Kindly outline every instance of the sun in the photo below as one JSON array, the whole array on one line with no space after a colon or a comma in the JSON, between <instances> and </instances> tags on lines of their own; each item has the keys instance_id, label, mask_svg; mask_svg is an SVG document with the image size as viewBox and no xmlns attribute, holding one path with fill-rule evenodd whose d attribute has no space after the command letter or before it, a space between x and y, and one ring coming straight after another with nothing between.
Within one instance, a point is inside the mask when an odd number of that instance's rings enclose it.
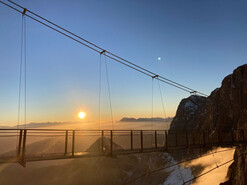
<instances>
[{"instance_id":1,"label":"sun","mask_svg":"<svg viewBox=\"0 0 247 185\"><path fill-rule=\"evenodd\" d=\"M85 112L79 112L78 114L78 118L83 119L84 119L86 115Z\"/></svg>"}]
</instances>

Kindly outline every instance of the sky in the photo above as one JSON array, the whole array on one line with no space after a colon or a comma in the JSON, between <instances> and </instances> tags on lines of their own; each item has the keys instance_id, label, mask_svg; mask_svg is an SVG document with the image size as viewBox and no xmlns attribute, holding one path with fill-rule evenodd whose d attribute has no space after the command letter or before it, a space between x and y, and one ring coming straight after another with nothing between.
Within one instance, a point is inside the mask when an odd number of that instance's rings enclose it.
<instances>
[{"instance_id":1,"label":"sky","mask_svg":"<svg viewBox=\"0 0 247 185\"><path fill-rule=\"evenodd\" d=\"M166 1L162 0L150 1L127 0L123 1L115 0L104 1L96 0L35 0L21 0L19 4L92 42L109 51L165 77L209 95L213 90L221 85L221 81L237 67L246 63L247 55L247 27L246 23L247 15L247 1L214 0L202 1L191 0L183 1ZM99 74L101 61L101 87L100 120L111 120L111 114L105 62L107 65L111 99L114 120L118 120L124 117L157 117L174 116L178 105L182 98L187 98L190 94L160 82L162 97L159 90L159 84L146 76L104 57L81 45L26 17L27 67L27 122L68 121L80 121L77 116L78 111L84 111L87 115L84 121L99 121ZM0 125L16 125L18 116L18 93L21 47L21 28L22 16L17 12L1 4L0 5ZM24 107L24 97L22 88L21 103L21 120L23 123ZM153 89L153 115L152 112L152 85ZM162 98L164 103L165 112L162 105Z\"/></svg>"}]
</instances>

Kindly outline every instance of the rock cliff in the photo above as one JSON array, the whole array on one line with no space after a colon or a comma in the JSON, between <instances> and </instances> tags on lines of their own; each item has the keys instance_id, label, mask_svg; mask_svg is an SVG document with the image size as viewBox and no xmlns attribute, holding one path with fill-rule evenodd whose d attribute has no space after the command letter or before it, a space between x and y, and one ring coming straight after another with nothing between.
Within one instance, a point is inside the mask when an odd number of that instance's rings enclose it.
<instances>
[{"instance_id":1,"label":"rock cliff","mask_svg":"<svg viewBox=\"0 0 247 185\"><path fill-rule=\"evenodd\" d=\"M212 130L217 128L219 129L230 130L234 128L247 128L247 64L241 66L234 70L232 74L225 77L220 88L215 89L211 94L211 95L206 98L199 96L191 96L187 99L183 99L178 107L176 115L171 124L171 130L182 129L208 129Z\"/></svg>"},{"instance_id":2,"label":"rock cliff","mask_svg":"<svg viewBox=\"0 0 247 185\"><path fill-rule=\"evenodd\" d=\"M170 130L178 130L191 129L196 127L197 125L197 123L195 119L199 108L201 107L204 102L205 104L206 99L205 97L194 95L182 100L179 105L177 110L176 115L171 123Z\"/></svg>"},{"instance_id":3,"label":"rock cliff","mask_svg":"<svg viewBox=\"0 0 247 185\"><path fill-rule=\"evenodd\" d=\"M247 64L240 66L234 70L232 74L226 76L222 82L221 87L216 89L206 98L198 96L191 96L187 99L183 99L179 105L176 115L171 124L171 130L174 131L184 129L182 130L187 130L191 129L196 130L203 130L208 129L212 131L216 129L220 129L226 131L224 132L229 132L233 129L247 129ZM247 147L242 145L237 147L234 157L234 161L230 167L228 172L229 180L221 185L247 185ZM244 153L246 155L240 155Z\"/></svg>"},{"instance_id":4,"label":"rock cliff","mask_svg":"<svg viewBox=\"0 0 247 185\"><path fill-rule=\"evenodd\" d=\"M234 156L234 161L231 165L228 170L228 174L229 180L223 183L220 184L223 185L246 185L247 183L247 147L243 145L241 146L236 148L236 150Z\"/></svg>"}]
</instances>

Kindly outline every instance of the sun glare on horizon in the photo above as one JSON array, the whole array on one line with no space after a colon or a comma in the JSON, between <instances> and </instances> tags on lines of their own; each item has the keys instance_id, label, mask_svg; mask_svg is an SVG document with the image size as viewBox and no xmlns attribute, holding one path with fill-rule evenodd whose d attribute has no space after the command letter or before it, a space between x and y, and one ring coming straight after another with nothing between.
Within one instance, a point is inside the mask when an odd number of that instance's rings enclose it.
<instances>
[{"instance_id":1,"label":"sun glare on horizon","mask_svg":"<svg viewBox=\"0 0 247 185\"><path fill-rule=\"evenodd\" d=\"M85 112L79 112L78 114L78 118L83 119L85 118L86 114Z\"/></svg>"}]
</instances>

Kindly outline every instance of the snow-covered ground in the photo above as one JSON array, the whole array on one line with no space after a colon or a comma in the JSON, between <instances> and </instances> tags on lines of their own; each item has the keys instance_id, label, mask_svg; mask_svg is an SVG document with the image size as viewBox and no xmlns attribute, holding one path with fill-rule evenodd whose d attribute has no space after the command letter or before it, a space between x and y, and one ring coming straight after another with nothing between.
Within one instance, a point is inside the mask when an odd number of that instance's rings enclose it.
<instances>
[{"instance_id":1,"label":"snow-covered ground","mask_svg":"<svg viewBox=\"0 0 247 185\"><path fill-rule=\"evenodd\" d=\"M168 170L170 173L170 174L164 183L164 185L174 185L183 184L183 179L190 179L194 177L191 170L189 169L191 168L186 168L182 166L174 166L176 167L172 167ZM190 184L192 183L187 183ZM180 172L178 171L180 170ZM179 170L178 169L179 167Z\"/></svg>"},{"instance_id":2,"label":"snow-covered ground","mask_svg":"<svg viewBox=\"0 0 247 185\"><path fill-rule=\"evenodd\" d=\"M232 159L234 154L235 149L225 148L217 148L212 151L211 150L212 155L208 155L191 161L186 163L181 164L177 166L172 167L168 169L165 170L170 173L166 180L165 179L164 185L176 185L183 184L183 181L187 181L208 171L216 167L216 165L218 166ZM198 178L194 181L186 184L201 185L218 185L223 182L227 181L227 174L228 168L231 164L231 162L225 165L220 167L213 171L205 175ZM174 163L178 162L173 159L171 159L171 164L176 164ZM223 151L225 152L214 153L218 151ZM178 169L179 167L180 171Z\"/></svg>"}]
</instances>

